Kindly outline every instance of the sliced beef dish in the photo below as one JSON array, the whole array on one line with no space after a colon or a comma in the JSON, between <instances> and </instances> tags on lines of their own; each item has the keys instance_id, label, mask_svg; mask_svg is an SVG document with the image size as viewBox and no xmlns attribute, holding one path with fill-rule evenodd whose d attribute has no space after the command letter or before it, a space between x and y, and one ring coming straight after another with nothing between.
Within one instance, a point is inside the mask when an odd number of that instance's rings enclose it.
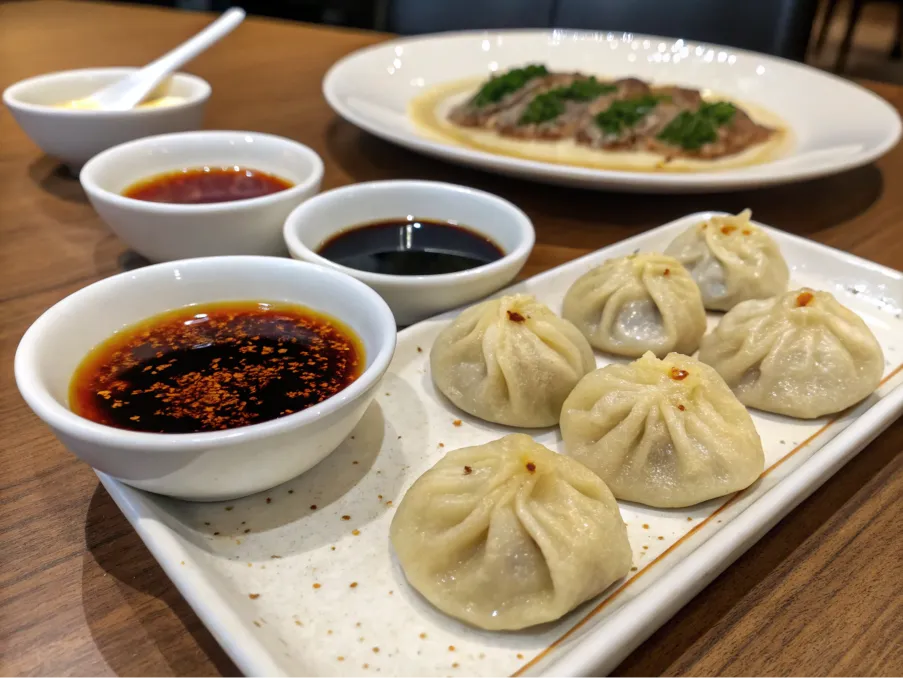
<instances>
[{"instance_id":1,"label":"sliced beef dish","mask_svg":"<svg viewBox=\"0 0 903 678\"><path fill-rule=\"evenodd\" d=\"M529 65L492 77L467 101L454 108L448 118L456 125L492 130L503 136L524 139L560 140L573 137L578 144L606 150L655 152L668 158L683 157L712 160L740 153L769 139L777 131L753 121L742 109L727 101L706 101L698 90L680 87L657 87L635 78L606 81L578 73L552 73L541 65Z\"/></svg>"},{"instance_id":2,"label":"sliced beef dish","mask_svg":"<svg viewBox=\"0 0 903 678\"><path fill-rule=\"evenodd\" d=\"M593 77L588 77L577 74L570 74L564 77L550 76L540 90L533 93L497 116L492 125L501 135L522 138L559 139L573 136L582 120L586 109L592 102L609 97L617 89L611 84L598 81Z\"/></svg>"},{"instance_id":3,"label":"sliced beef dish","mask_svg":"<svg viewBox=\"0 0 903 678\"><path fill-rule=\"evenodd\" d=\"M466 127L489 127L498 114L514 106L523 99L527 98L540 89L549 73L545 67L540 65L531 65L526 67L509 71L503 75L491 77L471 99L452 110L449 116L451 122Z\"/></svg>"}]
</instances>

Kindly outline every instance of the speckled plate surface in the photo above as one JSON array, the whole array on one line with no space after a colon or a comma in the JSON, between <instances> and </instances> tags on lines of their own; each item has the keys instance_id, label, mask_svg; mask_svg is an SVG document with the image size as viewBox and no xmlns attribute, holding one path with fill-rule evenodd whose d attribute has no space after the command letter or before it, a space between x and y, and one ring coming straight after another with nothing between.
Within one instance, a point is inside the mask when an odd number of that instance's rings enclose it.
<instances>
[{"instance_id":1,"label":"speckled plate surface","mask_svg":"<svg viewBox=\"0 0 903 678\"><path fill-rule=\"evenodd\" d=\"M682 510L657 510L621 502L635 561L629 576L556 623L514 633L491 633L470 628L437 612L407 584L389 546L388 529L395 507L410 484L448 450L489 441L511 430L474 419L454 409L433 389L427 364L431 343L454 312L410 327L399 334L397 352L377 398L351 437L324 462L299 478L261 494L228 503L192 504L140 492L100 473L101 480L177 587L237 664L246 674L349 675L418 675L597 674L608 670L903 412L903 274L772 229L791 268L791 285L827 289L864 318L880 341L887 361L885 378L876 394L840 416L805 422L763 413L752 413L766 451L766 472L753 486L740 493ZM612 256L663 249L678 232L712 213L691 215L552 270L511 288L532 293L558 311L568 286L587 269ZM539 442L561 449L557 428L531 432ZM598 354L600 366L611 360Z\"/></svg>"}]
</instances>

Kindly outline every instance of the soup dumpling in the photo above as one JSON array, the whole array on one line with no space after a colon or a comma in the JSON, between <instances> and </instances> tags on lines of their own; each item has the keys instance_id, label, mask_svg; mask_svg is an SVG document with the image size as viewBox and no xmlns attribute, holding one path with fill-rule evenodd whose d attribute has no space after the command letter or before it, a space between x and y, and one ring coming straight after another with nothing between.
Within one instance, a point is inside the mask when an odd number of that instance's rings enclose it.
<instances>
[{"instance_id":1,"label":"soup dumpling","mask_svg":"<svg viewBox=\"0 0 903 678\"><path fill-rule=\"evenodd\" d=\"M579 463L544 447L525 434L511 434L495 441L450 452L411 486L400 503L390 529L390 539L409 583L444 613L487 630L514 630L554 620L603 591L629 572L632 554L617 503L603 481Z\"/></svg>"},{"instance_id":2,"label":"soup dumpling","mask_svg":"<svg viewBox=\"0 0 903 678\"><path fill-rule=\"evenodd\" d=\"M591 347L576 328L529 295L512 295L486 301L466 309L438 335L430 355L432 378L437 388L459 408L486 421L521 427L542 427L556 425L560 414L561 404L582 376L595 368L595 360Z\"/></svg>"},{"instance_id":3,"label":"soup dumpling","mask_svg":"<svg viewBox=\"0 0 903 678\"><path fill-rule=\"evenodd\" d=\"M686 269L675 258L655 253L644 253L609 260L580 277L566 293L562 316L577 326L594 348L618 355L638 357L649 351L660 357L674 351L689 354L695 352L706 329L706 317L699 289Z\"/></svg>"},{"instance_id":4,"label":"soup dumpling","mask_svg":"<svg viewBox=\"0 0 903 678\"><path fill-rule=\"evenodd\" d=\"M764 454L762 444L749 414L714 369L688 356L673 353L661 360L648 353L630 364L616 364L601 368L584 377L564 403L560 425L566 453L597 473L619 499L665 508L685 507L746 488L754 482L764 470Z\"/></svg>"},{"instance_id":5,"label":"soup dumpling","mask_svg":"<svg viewBox=\"0 0 903 678\"><path fill-rule=\"evenodd\" d=\"M742 301L772 297L788 290L789 269L776 243L765 231L750 222L751 210L746 210L735 216L717 216L691 227L676 237L664 251L677 259L688 269L700 288L704 304L707 309L726 311Z\"/></svg>"},{"instance_id":6,"label":"soup dumpling","mask_svg":"<svg viewBox=\"0 0 903 678\"><path fill-rule=\"evenodd\" d=\"M713 332L704 338L699 355L700 360L714 367L745 405L762 410L807 419L838 412L864 399L878 387L884 370L883 352L875 336L859 316L839 303L830 293L803 288L771 299L745 301L727 313Z\"/></svg>"}]
</instances>

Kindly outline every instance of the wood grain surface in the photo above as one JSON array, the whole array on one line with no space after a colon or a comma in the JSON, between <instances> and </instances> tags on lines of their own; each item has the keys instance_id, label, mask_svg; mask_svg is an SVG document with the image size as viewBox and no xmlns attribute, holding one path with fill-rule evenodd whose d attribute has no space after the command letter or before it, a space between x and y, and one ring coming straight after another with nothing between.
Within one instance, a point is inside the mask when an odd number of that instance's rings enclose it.
<instances>
[{"instance_id":1,"label":"wood grain surface","mask_svg":"<svg viewBox=\"0 0 903 678\"><path fill-rule=\"evenodd\" d=\"M91 210L79 185L27 139L6 111L0 111L0 574L0 674L179 675L236 674L234 666L184 602L88 468L66 452L21 400L12 378L13 354L24 329L47 307L86 284L119 271L132 257ZM748 206L764 222L898 269L903 268L903 146L873 165L827 179L757 192L685 197L629 196L554 188L502 178L420 157L368 136L334 116L320 94L321 78L336 58L386 36L253 19L190 65L214 86L207 127L264 131L300 140L318 151L326 163L325 188L384 177L440 179L480 187L517 202L535 221L538 243L524 273L529 275L701 208L737 211ZM903 423L899 420L626 659L615 673L634 675L903 675ZM122 5L49 2L0 2L0 89L27 76L68 68L143 64L202 27L210 19L202 15ZM903 108L903 87L867 84L899 109Z\"/></svg>"}]
</instances>

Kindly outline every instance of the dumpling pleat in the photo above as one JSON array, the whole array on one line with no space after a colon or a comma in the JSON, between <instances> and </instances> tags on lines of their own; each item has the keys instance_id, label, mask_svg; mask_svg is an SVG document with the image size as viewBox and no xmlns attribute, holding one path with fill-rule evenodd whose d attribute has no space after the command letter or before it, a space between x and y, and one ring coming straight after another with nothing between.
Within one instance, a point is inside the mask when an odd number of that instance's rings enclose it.
<instances>
[{"instance_id":1,"label":"dumpling pleat","mask_svg":"<svg viewBox=\"0 0 903 678\"><path fill-rule=\"evenodd\" d=\"M776 243L764 230L750 222L751 212L747 210L736 216L716 216L692 226L677 236L665 250L665 254L675 257L688 268L700 287L706 309L727 311L742 302L754 299L766 299L786 292L789 280L789 269Z\"/></svg>"},{"instance_id":2,"label":"dumpling pleat","mask_svg":"<svg viewBox=\"0 0 903 678\"><path fill-rule=\"evenodd\" d=\"M484 420L519 427L542 427L557 424L563 401L580 378L596 366L590 345L576 328L528 295L514 295L487 301L467 310L438 335L430 355L431 376L436 387L459 408ZM476 316L481 332L468 331Z\"/></svg>"},{"instance_id":3,"label":"dumpling pleat","mask_svg":"<svg viewBox=\"0 0 903 678\"><path fill-rule=\"evenodd\" d=\"M661 357L671 351L694 352L706 329L706 319L701 295L698 287L682 264L674 258L658 254L640 254L609 260L584 274L566 292L563 307L563 317L573 322L595 348L619 355L637 357L649 350Z\"/></svg>"},{"instance_id":4,"label":"dumpling pleat","mask_svg":"<svg viewBox=\"0 0 903 678\"><path fill-rule=\"evenodd\" d=\"M674 353L659 361L651 353L631 364L604 367L584 377L565 402L561 420L562 436L568 453L599 474L618 498L659 507L688 506L747 487L757 479L764 467L764 454L760 438L746 409L712 368L690 357Z\"/></svg>"},{"instance_id":5,"label":"dumpling pleat","mask_svg":"<svg viewBox=\"0 0 903 678\"><path fill-rule=\"evenodd\" d=\"M751 301L743 302L727 313L714 331L703 340L699 357L717 370L746 406L802 418L813 418L840 411L860 401L877 388L884 370L883 352L870 329L857 315L839 303L830 293L803 288L765 302Z\"/></svg>"},{"instance_id":6,"label":"dumpling pleat","mask_svg":"<svg viewBox=\"0 0 903 678\"><path fill-rule=\"evenodd\" d=\"M625 526L612 493L596 475L575 461L551 451L524 435L514 434L487 444L451 452L418 479L406 493L393 518L389 536L408 581L435 606L454 617L488 630L517 629L557 619L584 601L596 595L627 573L632 559Z\"/></svg>"}]
</instances>

